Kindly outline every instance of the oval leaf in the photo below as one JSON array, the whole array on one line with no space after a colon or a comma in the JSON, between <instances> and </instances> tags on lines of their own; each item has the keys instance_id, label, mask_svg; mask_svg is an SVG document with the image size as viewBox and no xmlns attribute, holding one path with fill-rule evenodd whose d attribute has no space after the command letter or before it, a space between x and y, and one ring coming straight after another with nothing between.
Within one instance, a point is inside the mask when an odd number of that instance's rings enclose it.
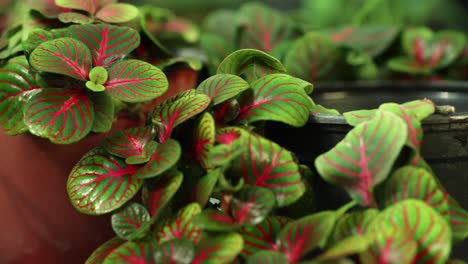
<instances>
[{"instance_id":1,"label":"oval leaf","mask_svg":"<svg viewBox=\"0 0 468 264\"><path fill-rule=\"evenodd\" d=\"M158 68L148 63L137 60L125 60L114 63L108 70L109 80L104 85L107 91L116 99L126 102L142 102L157 98L166 92L168 88L168 81L164 73Z\"/></svg>"},{"instance_id":2,"label":"oval leaf","mask_svg":"<svg viewBox=\"0 0 468 264\"><path fill-rule=\"evenodd\" d=\"M221 103L236 96L245 90L249 88L249 84L243 79L235 75L229 74L217 74L212 76L201 83L197 88L197 92L208 95L212 102L214 106Z\"/></svg>"},{"instance_id":3,"label":"oval leaf","mask_svg":"<svg viewBox=\"0 0 468 264\"><path fill-rule=\"evenodd\" d=\"M155 125L159 135L159 141L163 142L169 138L172 132L173 128L203 111L208 107L210 100L207 95L199 94L195 94L192 92L188 92L170 99L164 103L156 107L152 112L152 120Z\"/></svg>"},{"instance_id":4,"label":"oval leaf","mask_svg":"<svg viewBox=\"0 0 468 264\"><path fill-rule=\"evenodd\" d=\"M232 164L232 175L242 175L246 183L255 186L268 188L274 192L276 199L277 206L285 206L291 204L301 197L305 191L305 187L301 179L298 164L296 164L290 152L275 143L256 134L251 134L247 132L247 150L242 153L240 157L234 160Z\"/></svg>"},{"instance_id":5,"label":"oval leaf","mask_svg":"<svg viewBox=\"0 0 468 264\"><path fill-rule=\"evenodd\" d=\"M194 140L194 154L196 158L200 163L200 164L204 169L208 170L213 167L208 157L208 153L213 146L215 142L215 122L212 115L209 113L204 113L199 120L195 131Z\"/></svg>"},{"instance_id":6,"label":"oval leaf","mask_svg":"<svg viewBox=\"0 0 468 264\"><path fill-rule=\"evenodd\" d=\"M369 232L378 232L389 225L393 226L411 237L417 242L418 246L416 255L411 263L443 263L447 260L451 250L451 232L450 227L445 219L429 206L421 201L409 199L395 204L387 208L376 217L369 228Z\"/></svg>"},{"instance_id":7,"label":"oval leaf","mask_svg":"<svg viewBox=\"0 0 468 264\"><path fill-rule=\"evenodd\" d=\"M205 207L210 198L217 183L219 178L220 178L222 173L223 173L221 169L212 169L214 170L209 170L207 174L202 177L197 183L195 186L194 197L194 201L196 201L201 207Z\"/></svg>"},{"instance_id":8,"label":"oval leaf","mask_svg":"<svg viewBox=\"0 0 468 264\"><path fill-rule=\"evenodd\" d=\"M134 6L130 4L122 3L116 3L110 4L105 6L99 10L96 14L96 18L108 23L122 23L130 21L134 19L138 16L138 9Z\"/></svg>"},{"instance_id":9,"label":"oval leaf","mask_svg":"<svg viewBox=\"0 0 468 264\"><path fill-rule=\"evenodd\" d=\"M115 250L108 255L102 264L131 263L146 263L150 264L153 263L153 244L149 241L143 240L141 241L129 241L125 243Z\"/></svg>"},{"instance_id":10,"label":"oval leaf","mask_svg":"<svg viewBox=\"0 0 468 264\"><path fill-rule=\"evenodd\" d=\"M235 233L228 233L216 236L208 235L204 236L200 242L196 247L196 253L192 264L214 264L231 263L240 252L243 246L243 242L242 238L239 234Z\"/></svg>"},{"instance_id":11,"label":"oval leaf","mask_svg":"<svg viewBox=\"0 0 468 264\"><path fill-rule=\"evenodd\" d=\"M146 165L141 168L136 172L135 176L139 178L150 178L158 176L165 172L174 166L178 162L182 152L180 145L177 141L172 139L168 139L163 143L158 146L155 151L151 156L149 160Z\"/></svg>"},{"instance_id":12,"label":"oval leaf","mask_svg":"<svg viewBox=\"0 0 468 264\"><path fill-rule=\"evenodd\" d=\"M24 120L29 129L32 134L50 139L53 143L65 144L72 143L80 140L86 136L92 129L95 118L94 106L87 96L85 92L77 89L43 89L30 98L25 107Z\"/></svg>"},{"instance_id":13,"label":"oval leaf","mask_svg":"<svg viewBox=\"0 0 468 264\"><path fill-rule=\"evenodd\" d=\"M258 79L251 84L253 92L252 98L248 98L240 102L241 106L240 112L236 120L238 122L252 122L262 120L270 120L279 121L295 127L303 126L308 121L313 102L307 94L302 86L302 82L296 81L296 78L285 74L271 74Z\"/></svg>"},{"instance_id":14,"label":"oval leaf","mask_svg":"<svg viewBox=\"0 0 468 264\"><path fill-rule=\"evenodd\" d=\"M149 210L150 215L154 220L165 206L171 199L180 187L183 180L183 173L176 171L165 174L158 178L155 184L149 185L145 185L142 191L142 199L143 203Z\"/></svg>"},{"instance_id":15,"label":"oval leaf","mask_svg":"<svg viewBox=\"0 0 468 264\"><path fill-rule=\"evenodd\" d=\"M109 24L92 24L88 25L75 25L68 28L72 37L78 39L88 46L93 58L93 66L99 66L108 67L116 61L121 59L135 49L140 44L140 37L138 33L135 29L129 27L108 25Z\"/></svg>"},{"instance_id":16,"label":"oval leaf","mask_svg":"<svg viewBox=\"0 0 468 264\"><path fill-rule=\"evenodd\" d=\"M179 210L175 216L167 220L163 224L156 228L155 233L156 240L160 243L174 239L181 238L185 238L195 243L199 242L202 231L200 227L195 224L192 220L197 215L201 212L201 207L196 203L192 203Z\"/></svg>"},{"instance_id":17,"label":"oval leaf","mask_svg":"<svg viewBox=\"0 0 468 264\"><path fill-rule=\"evenodd\" d=\"M75 165L70 174L67 183L67 191L73 206L79 211L86 214L97 215L110 212L118 208L133 197L139 191L143 181L133 176L140 166L128 165L122 160L116 157L111 156L103 148L95 148L82 157L80 161Z\"/></svg>"},{"instance_id":18,"label":"oval leaf","mask_svg":"<svg viewBox=\"0 0 468 264\"><path fill-rule=\"evenodd\" d=\"M150 220L151 218L149 213L146 208L142 205L137 203L131 203L122 208L113 214L111 218L112 227L115 233L120 237L127 240L132 240L141 238L145 236L147 231L149 231L151 225Z\"/></svg>"},{"instance_id":19,"label":"oval leaf","mask_svg":"<svg viewBox=\"0 0 468 264\"><path fill-rule=\"evenodd\" d=\"M40 45L31 53L29 61L32 67L37 70L52 73L62 74L81 80L87 80L89 72L92 66L92 60L90 51L85 44L78 40L66 37L67 38L60 38L45 42Z\"/></svg>"},{"instance_id":20,"label":"oval leaf","mask_svg":"<svg viewBox=\"0 0 468 264\"><path fill-rule=\"evenodd\" d=\"M65 13L61 13L58 17L61 22L66 23L85 24L93 23L94 19L84 14L76 12L63 12Z\"/></svg>"},{"instance_id":21,"label":"oval leaf","mask_svg":"<svg viewBox=\"0 0 468 264\"><path fill-rule=\"evenodd\" d=\"M236 223L254 225L259 223L263 221L273 208L275 204L275 197L272 191L266 188L264 188L246 185L238 192L232 200L230 208L230 213Z\"/></svg>"},{"instance_id":22,"label":"oval leaf","mask_svg":"<svg viewBox=\"0 0 468 264\"><path fill-rule=\"evenodd\" d=\"M32 73L27 60L23 55L9 60L0 70L0 125L4 132L9 135L16 135L27 131L27 127L23 121L24 115L23 116L24 107L32 95L41 89L37 83L33 73Z\"/></svg>"},{"instance_id":23,"label":"oval leaf","mask_svg":"<svg viewBox=\"0 0 468 264\"><path fill-rule=\"evenodd\" d=\"M41 44L48 41L60 38L69 37L70 33L69 33L68 29L58 29L46 30L38 28L33 30L29 33L28 37L24 43L23 41L23 45L25 52L30 53L37 47Z\"/></svg>"},{"instance_id":24,"label":"oval leaf","mask_svg":"<svg viewBox=\"0 0 468 264\"><path fill-rule=\"evenodd\" d=\"M407 138L407 129L404 121L392 113L379 111L370 121L363 122L350 131L343 140L339 143L331 150L319 156L315 161L316 167L322 178L331 183L346 189L352 198L362 205L369 206L376 206L373 194L373 190L376 185L386 179Z\"/></svg>"},{"instance_id":25,"label":"oval leaf","mask_svg":"<svg viewBox=\"0 0 468 264\"><path fill-rule=\"evenodd\" d=\"M158 246L158 247L154 252L154 259L155 263L160 263L183 264L191 264L195 253L195 248L193 244L190 240L184 239L178 238L180 239L173 239L165 242Z\"/></svg>"},{"instance_id":26,"label":"oval leaf","mask_svg":"<svg viewBox=\"0 0 468 264\"><path fill-rule=\"evenodd\" d=\"M348 237L352 237L357 236L364 235L369 225L378 213L377 209L368 209L363 211L357 211L345 214L337 221L332 237L332 240L336 243L339 241Z\"/></svg>"},{"instance_id":27,"label":"oval leaf","mask_svg":"<svg viewBox=\"0 0 468 264\"><path fill-rule=\"evenodd\" d=\"M118 237L114 237L98 247L88 258L85 263L86 264L102 264L105 258L112 252L126 242L126 240Z\"/></svg>"},{"instance_id":28,"label":"oval leaf","mask_svg":"<svg viewBox=\"0 0 468 264\"><path fill-rule=\"evenodd\" d=\"M134 156L142 155L144 152L145 145L152 140L155 136L150 125L145 127L141 127L129 128L125 130L117 132L105 138L102 144L102 147L111 154L122 158L126 158Z\"/></svg>"},{"instance_id":29,"label":"oval leaf","mask_svg":"<svg viewBox=\"0 0 468 264\"><path fill-rule=\"evenodd\" d=\"M113 122L115 118L115 110L114 103L112 99L109 94L104 92L105 93L91 93L87 96L92 100L95 112L95 118L91 132L100 133L108 132L112 127Z\"/></svg>"}]
</instances>

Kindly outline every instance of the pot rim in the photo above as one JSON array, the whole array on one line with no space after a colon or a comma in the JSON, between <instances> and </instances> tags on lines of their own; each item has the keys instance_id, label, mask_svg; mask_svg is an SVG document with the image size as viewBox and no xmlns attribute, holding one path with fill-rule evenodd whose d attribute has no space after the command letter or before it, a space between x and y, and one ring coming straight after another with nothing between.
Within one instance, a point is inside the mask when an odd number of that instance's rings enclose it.
<instances>
[{"instance_id":1,"label":"pot rim","mask_svg":"<svg viewBox=\"0 0 468 264\"><path fill-rule=\"evenodd\" d=\"M354 91L368 91L374 89L386 89L407 90L410 85L412 88L419 87L424 87L424 91L449 91L447 92L463 91L468 94L468 81L438 81L434 82L426 81L399 81L379 80L377 81L356 81L348 82L344 81L328 82L321 82L314 84L314 90L311 95L312 100L314 98L314 94L325 92ZM432 115L422 121L422 125L428 125L460 123L468 123L468 112L466 111L465 111L447 115ZM308 122L311 123L344 125L348 125L343 115L319 114L311 115Z\"/></svg>"}]
</instances>

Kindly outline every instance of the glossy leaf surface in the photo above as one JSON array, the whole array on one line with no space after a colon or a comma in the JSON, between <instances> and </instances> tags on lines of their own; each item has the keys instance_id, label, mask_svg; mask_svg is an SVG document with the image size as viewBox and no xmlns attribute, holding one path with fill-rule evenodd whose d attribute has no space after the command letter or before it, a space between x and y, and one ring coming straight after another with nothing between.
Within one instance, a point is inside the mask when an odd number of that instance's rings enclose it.
<instances>
[{"instance_id":1,"label":"glossy leaf surface","mask_svg":"<svg viewBox=\"0 0 468 264\"><path fill-rule=\"evenodd\" d=\"M139 166L128 165L121 159L108 154L103 148L95 148L82 157L80 161L75 165L70 174L67 183L67 191L73 206L80 212L86 214L97 215L110 212L118 208L133 197L140 188L143 181L133 176Z\"/></svg>"},{"instance_id":2,"label":"glossy leaf surface","mask_svg":"<svg viewBox=\"0 0 468 264\"><path fill-rule=\"evenodd\" d=\"M89 72L92 66L92 60L90 51L85 44L78 40L66 37L67 38L60 38L45 42L40 45L31 53L29 61L32 67L37 70L46 72L66 75L81 80L87 80Z\"/></svg>"},{"instance_id":3,"label":"glossy leaf surface","mask_svg":"<svg viewBox=\"0 0 468 264\"><path fill-rule=\"evenodd\" d=\"M158 176L165 172L174 166L178 162L182 152L180 144L176 140L172 139L168 139L158 146L155 151L150 157L148 162L141 168L136 172L135 176L139 178L149 178Z\"/></svg>"},{"instance_id":4,"label":"glossy leaf surface","mask_svg":"<svg viewBox=\"0 0 468 264\"><path fill-rule=\"evenodd\" d=\"M243 79L235 75L229 74L218 74L208 78L199 85L196 90L198 94L199 93L205 94L209 96L214 106L221 103L236 96L245 90L249 88L249 84Z\"/></svg>"},{"instance_id":5,"label":"glossy leaf surface","mask_svg":"<svg viewBox=\"0 0 468 264\"><path fill-rule=\"evenodd\" d=\"M184 239L173 239L160 244L154 252L154 259L155 263L161 263L182 264L191 264L195 254L195 250L194 245L190 240Z\"/></svg>"},{"instance_id":6,"label":"glossy leaf surface","mask_svg":"<svg viewBox=\"0 0 468 264\"><path fill-rule=\"evenodd\" d=\"M153 257L152 242L145 240L138 241L129 241L125 243L108 255L103 263L103 264L128 263L138 263L153 264Z\"/></svg>"},{"instance_id":7,"label":"glossy leaf surface","mask_svg":"<svg viewBox=\"0 0 468 264\"><path fill-rule=\"evenodd\" d=\"M261 223L270 212L275 205L275 197L273 192L265 188L257 187L246 185L237 193L235 195L231 202L230 213L236 223L253 225Z\"/></svg>"},{"instance_id":8,"label":"glossy leaf surface","mask_svg":"<svg viewBox=\"0 0 468 264\"><path fill-rule=\"evenodd\" d=\"M31 97L25 107L24 117L24 121L31 133L38 136L50 139L52 142L62 144L72 143L80 140L86 136L92 129L95 118L95 113L93 104L84 91L76 89L62 89L58 88L54 89L51 88L42 90Z\"/></svg>"},{"instance_id":9,"label":"glossy leaf surface","mask_svg":"<svg viewBox=\"0 0 468 264\"><path fill-rule=\"evenodd\" d=\"M92 129L92 132L98 133L102 133L107 132L111 129L113 122L115 118L115 111L114 104L111 97L108 93L92 93L88 95L93 104L95 112L95 118Z\"/></svg>"},{"instance_id":10,"label":"glossy leaf surface","mask_svg":"<svg viewBox=\"0 0 468 264\"><path fill-rule=\"evenodd\" d=\"M123 130L117 132L105 138L102 143L102 147L111 154L122 158L126 158L134 156L142 155L144 151L145 145L152 140L155 136L150 125L145 127L140 127L130 128Z\"/></svg>"},{"instance_id":11,"label":"glossy leaf surface","mask_svg":"<svg viewBox=\"0 0 468 264\"><path fill-rule=\"evenodd\" d=\"M208 154L210 150L213 146L215 142L215 122L213 116L209 113L204 113L200 118L197 123L194 134L194 152L193 154L203 168L207 170L211 169L213 167L208 158Z\"/></svg>"},{"instance_id":12,"label":"glossy leaf surface","mask_svg":"<svg viewBox=\"0 0 468 264\"><path fill-rule=\"evenodd\" d=\"M333 232L332 239L335 243L345 238L350 237L357 236L365 234L369 225L376 216L377 216L378 212L376 209L368 209L363 211L357 211L345 214L340 218L338 219L335 227Z\"/></svg>"},{"instance_id":13,"label":"glossy leaf surface","mask_svg":"<svg viewBox=\"0 0 468 264\"><path fill-rule=\"evenodd\" d=\"M148 63L138 60L128 59L130 60L123 60L112 64L108 71L109 75L109 80L104 85L107 91L116 99L126 102L142 102L157 98L166 92L168 88L168 81L164 73L158 68Z\"/></svg>"},{"instance_id":14,"label":"glossy leaf surface","mask_svg":"<svg viewBox=\"0 0 468 264\"><path fill-rule=\"evenodd\" d=\"M150 221L151 217L145 206L137 203L130 203L113 214L111 218L112 227L115 233L120 237L128 240L132 240L144 237L149 229L150 227Z\"/></svg>"},{"instance_id":15,"label":"glossy leaf surface","mask_svg":"<svg viewBox=\"0 0 468 264\"><path fill-rule=\"evenodd\" d=\"M387 112L379 111L371 120L361 123L348 133L345 138L332 149L321 155L315 160L315 164L320 175L328 182L346 189L352 198L359 202L361 205L370 206L375 206L375 201L373 195L374 186L386 179L407 137L407 131L406 126L402 120L391 113Z\"/></svg>"},{"instance_id":16,"label":"glossy leaf surface","mask_svg":"<svg viewBox=\"0 0 468 264\"><path fill-rule=\"evenodd\" d=\"M146 184L142 191L142 199L143 203L149 210L150 215L153 219L159 214L164 207L171 199L180 187L183 180L183 173L176 171L166 174L162 177L158 178L156 184L148 186Z\"/></svg>"},{"instance_id":17,"label":"glossy leaf surface","mask_svg":"<svg viewBox=\"0 0 468 264\"><path fill-rule=\"evenodd\" d=\"M86 264L102 264L105 258L112 252L126 242L126 240L118 237L114 237L101 245L88 257L85 263Z\"/></svg>"},{"instance_id":18,"label":"glossy leaf surface","mask_svg":"<svg viewBox=\"0 0 468 264\"><path fill-rule=\"evenodd\" d=\"M25 51L29 53L30 53L37 47L41 44L48 41L53 40L58 38L69 37L70 33L67 29L57 29L47 30L38 28L33 30L29 33L28 37L24 43L23 41L23 46Z\"/></svg>"},{"instance_id":19,"label":"glossy leaf surface","mask_svg":"<svg viewBox=\"0 0 468 264\"><path fill-rule=\"evenodd\" d=\"M95 20L94 19L84 14L76 12L64 12L59 15L58 18L62 23L66 23L83 24L89 24L93 22Z\"/></svg>"},{"instance_id":20,"label":"glossy leaf surface","mask_svg":"<svg viewBox=\"0 0 468 264\"><path fill-rule=\"evenodd\" d=\"M181 238L185 238L196 244L200 239L202 232L201 228L193 222L193 218L201 212L201 206L197 203L191 203L183 208L173 217L160 226L155 230L156 240L160 243L174 239Z\"/></svg>"},{"instance_id":21,"label":"glossy leaf surface","mask_svg":"<svg viewBox=\"0 0 468 264\"><path fill-rule=\"evenodd\" d=\"M139 12L137 8L131 4L121 3L114 3L105 6L98 10L95 17L107 23L122 23L130 21L137 18Z\"/></svg>"},{"instance_id":22,"label":"glossy leaf surface","mask_svg":"<svg viewBox=\"0 0 468 264\"><path fill-rule=\"evenodd\" d=\"M452 238L455 243L462 241L468 238L468 212L459 205L459 204L452 196L448 195L448 199L450 219L450 224L452 231Z\"/></svg>"},{"instance_id":23,"label":"glossy leaf surface","mask_svg":"<svg viewBox=\"0 0 468 264\"><path fill-rule=\"evenodd\" d=\"M242 238L239 234L235 233L226 233L221 235L216 236L210 235L205 235L196 247L196 253L192 264L214 264L229 263L235 259L242 249L243 243Z\"/></svg>"},{"instance_id":24,"label":"glossy leaf surface","mask_svg":"<svg viewBox=\"0 0 468 264\"><path fill-rule=\"evenodd\" d=\"M201 207L205 207L209 200L217 183L219 178L220 178L222 173L223 173L221 169L213 169L208 171L206 175L202 176L198 182L196 184L194 189L195 189L193 197L193 200L197 202Z\"/></svg>"},{"instance_id":25,"label":"glossy leaf surface","mask_svg":"<svg viewBox=\"0 0 468 264\"><path fill-rule=\"evenodd\" d=\"M271 74L258 79L251 84L253 92L253 96L240 102L241 106L236 122L247 123L263 120L270 120L282 122L295 127L303 126L308 120L313 103L301 85L302 83L296 81L296 78L285 74Z\"/></svg>"}]
</instances>

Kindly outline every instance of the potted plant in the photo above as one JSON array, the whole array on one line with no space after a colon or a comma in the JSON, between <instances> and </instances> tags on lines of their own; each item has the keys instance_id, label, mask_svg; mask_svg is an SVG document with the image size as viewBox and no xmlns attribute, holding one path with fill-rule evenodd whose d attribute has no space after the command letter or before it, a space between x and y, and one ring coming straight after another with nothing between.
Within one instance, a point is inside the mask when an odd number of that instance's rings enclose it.
<instances>
[{"instance_id":1,"label":"potted plant","mask_svg":"<svg viewBox=\"0 0 468 264\"><path fill-rule=\"evenodd\" d=\"M92 5L86 5L86 1L31 1L26 4L22 1L17 1L7 15L0 54L2 64L0 70L0 98L1 150L9 153L1 164L2 194L0 208L6 212L0 245L2 263L28 263L39 259L48 263L83 262L87 256L88 252L104 241L112 231L104 218L90 218L77 213L68 201L66 190L66 176L78 159L102 140L107 133L144 123L141 117L153 104L196 85L199 70L196 60L176 55L179 49L189 45L182 40L171 40L179 45L177 49L164 48L163 44L156 45L153 41L163 42L166 38L151 38L142 29L150 19L140 20L140 11L137 7L112 1L101 1L91 10ZM153 51L152 63L143 54ZM127 70L131 68L141 68L137 71ZM129 96L121 101L121 96Z\"/></svg>"}]
</instances>

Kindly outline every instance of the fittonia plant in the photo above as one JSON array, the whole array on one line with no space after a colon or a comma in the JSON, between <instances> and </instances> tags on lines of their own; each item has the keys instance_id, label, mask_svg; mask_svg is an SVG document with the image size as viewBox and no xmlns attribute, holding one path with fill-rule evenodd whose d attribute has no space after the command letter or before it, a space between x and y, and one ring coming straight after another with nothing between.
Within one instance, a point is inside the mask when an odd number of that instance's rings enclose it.
<instances>
[{"instance_id":1,"label":"fittonia plant","mask_svg":"<svg viewBox=\"0 0 468 264\"><path fill-rule=\"evenodd\" d=\"M111 223L116 235L97 249L89 258L87 263L225 263L342 263L448 263L452 245L468 237L468 215L442 187L420 155L422 137L421 120L434 113L434 105L429 100L418 100L402 104L387 103L374 110L363 110L345 113L346 120L354 127L344 139L332 149L317 158L314 165L323 179L347 191L354 201L335 210L317 212L302 210L297 218L282 213L293 207L309 208L316 201L299 198L310 197L311 175L307 166L299 163L292 153L265 137L260 133L263 121L277 121L298 127L306 124L310 112L319 109L307 95L313 90L310 83L278 71L282 65L264 52L248 49L235 52L222 62L216 74L201 82L199 86L168 99L152 111L145 126L131 128L112 134L80 160L70 173L67 188L71 203L80 212L92 215L111 213Z\"/></svg>"}]
</instances>

